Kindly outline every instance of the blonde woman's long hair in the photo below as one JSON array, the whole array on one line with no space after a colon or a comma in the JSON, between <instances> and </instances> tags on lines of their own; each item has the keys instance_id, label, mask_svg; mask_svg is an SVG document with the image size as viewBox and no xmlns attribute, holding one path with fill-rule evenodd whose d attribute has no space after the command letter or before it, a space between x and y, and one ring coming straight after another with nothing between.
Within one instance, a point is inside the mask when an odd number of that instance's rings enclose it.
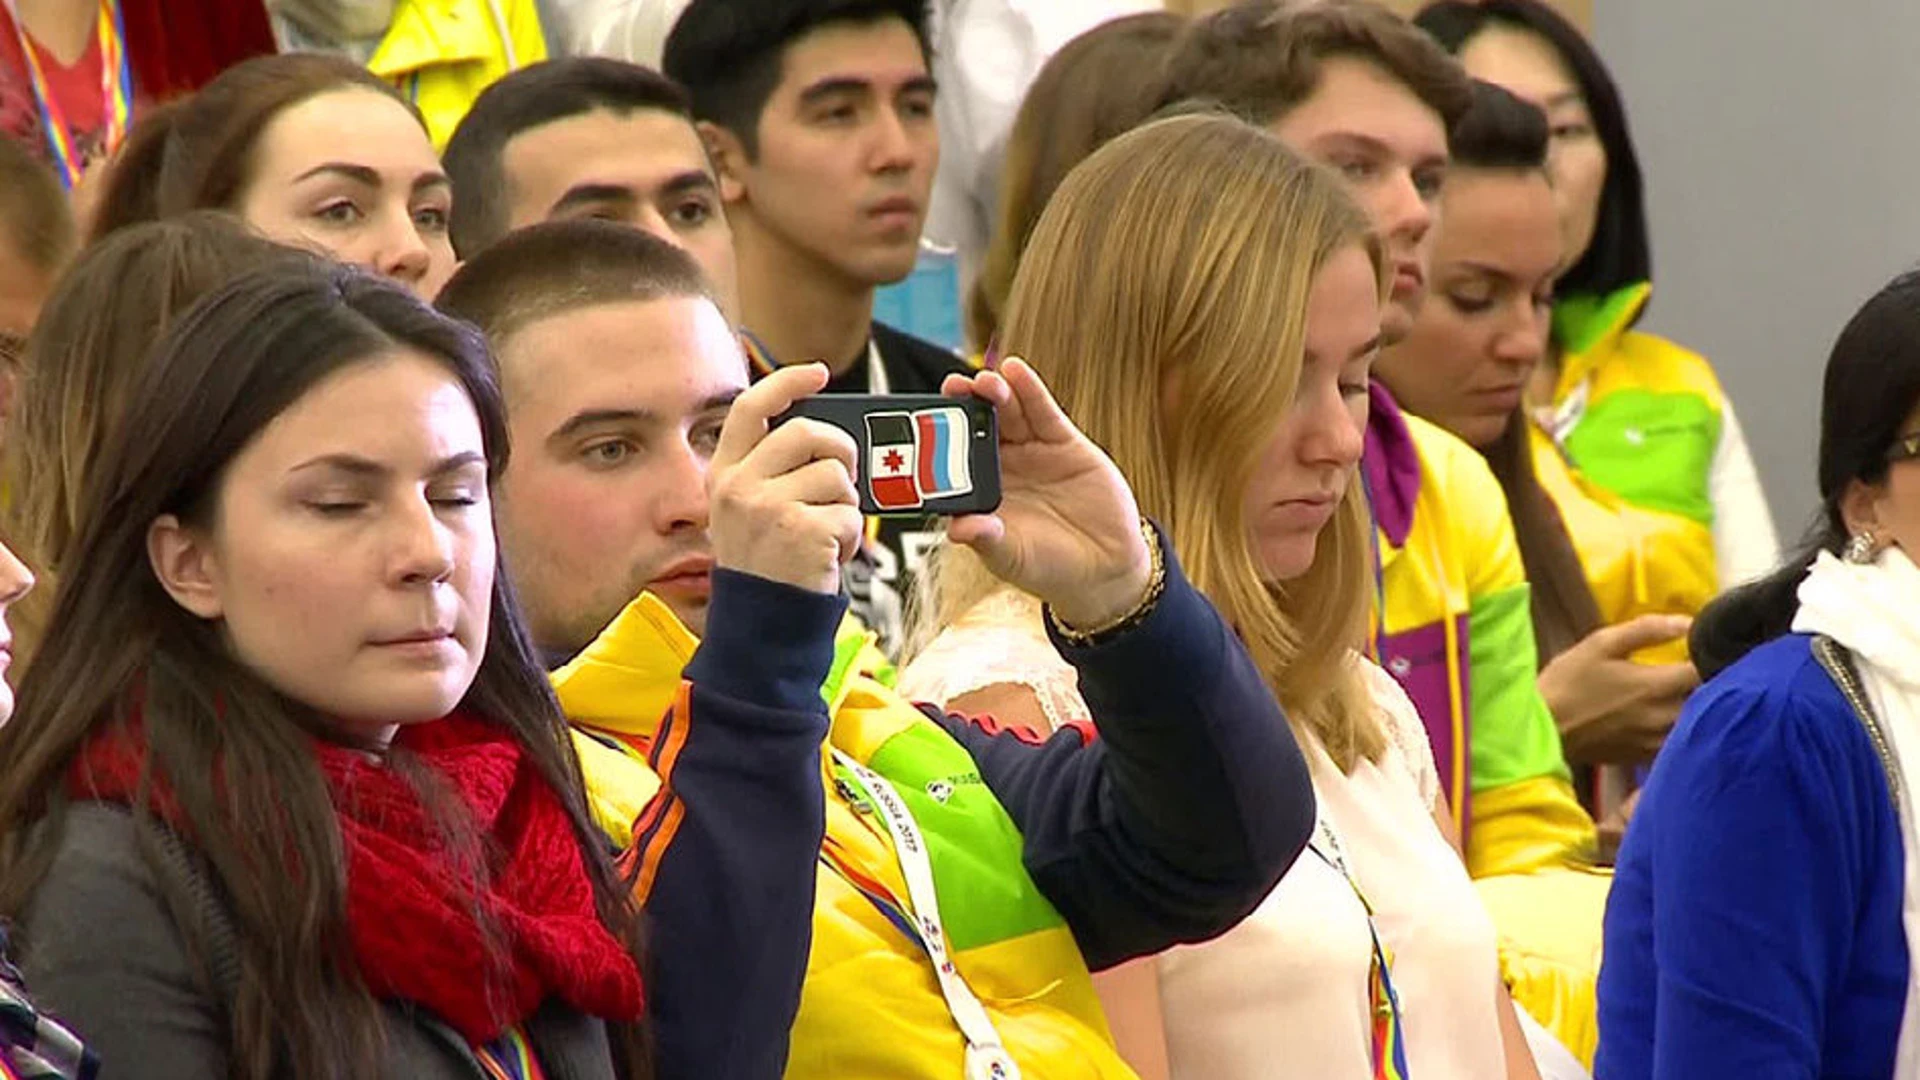
<instances>
[{"instance_id":1,"label":"blonde woman's long hair","mask_svg":"<svg viewBox=\"0 0 1920 1080\"><path fill-rule=\"evenodd\" d=\"M1237 630L1296 728L1312 733L1342 770L1379 755L1386 745L1351 655L1363 642L1370 608L1371 523L1357 477L1319 538L1312 566L1297 579L1266 582L1243 507L1258 457L1293 404L1305 352L1305 310L1316 274L1338 251L1365 249L1379 274L1384 260L1366 218L1333 174L1311 164L1259 129L1223 115L1189 115L1153 122L1106 145L1073 170L1042 213L1015 279L1003 329L1004 353L1029 359L1077 425L1115 459L1146 513L1167 528L1187 574ZM935 552L916 600L916 645L921 645L998 586L969 551L945 546Z\"/></svg>"}]
</instances>

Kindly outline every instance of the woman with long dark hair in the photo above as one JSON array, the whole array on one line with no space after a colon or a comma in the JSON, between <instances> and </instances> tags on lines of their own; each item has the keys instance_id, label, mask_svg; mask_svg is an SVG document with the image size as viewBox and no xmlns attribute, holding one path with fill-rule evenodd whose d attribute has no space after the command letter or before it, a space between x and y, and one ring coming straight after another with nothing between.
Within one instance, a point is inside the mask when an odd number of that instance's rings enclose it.
<instances>
[{"instance_id":1,"label":"woman with long dark hair","mask_svg":"<svg viewBox=\"0 0 1920 1080\"><path fill-rule=\"evenodd\" d=\"M1825 371L1818 467L1822 517L1804 549L1775 572L1720 598L1695 621L1692 652L1710 680L1690 701L1654 767L1622 849L1607 915L1600 999L1599 1077L1920 1077L1920 995L1914 994L1920 895L1914 883L1920 852L1910 807L1920 774L1920 432L1920 273L1907 273L1870 298L1838 336Z\"/></svg>"},{"instance_id":2,"label":"woman with long dark hair","mask_svg":"<svg viewBox=\"0 0 1920 1080\"><path fill-rule=\"evenodd\" d=\"M1552 139L1549 163L1566 259L1552 309L1551 346L1535 379L1534 396L1549 409L1551 439L1587 479L1636 507L1677 516L1693 527L1686 558L1712 566L1720 588L1750 579L1768 570L1779 557L1775 530L1744 437L1729 401L1706 358L1636 327L1649 302L1651 285L1650 241L1641 174L1620 92L1597 52L1575 26L1541 0L1440 0L1425 7L1414 20L1457 56L1469 74L1501 86L1546 112Z\"/></svg>"},{"instance_id":3,"label":"woman with long dark hair","mask_svg":"<svg viewBox=\"0 0 1920 1080\"><path fill-rule=\"evenodd\" d=\"M1651 760L1697 678L1678 650L1690 618L1717 592L1711 559L1691 542L1697 526L1681 517L1633 506L1570 466L1524 401L1526 383L1544 362L1554 286L1563 258L1550 173L1547 122L1538 109L1495 85L1477 83L1474 106L1451 134L1453 162L1433 247L1432 291L1405 339L1384 352L1376 374L1406 410L1444 428L1481 451L1500 483L1531 590L1531 619L1543 664L1538 683L1562 735L1565 757L1576 766L1635 765ZM1606 810L1618 797L1596 799Z\"/></svg>"},{"instance_id":4,"label":"woman with long dark hair","mask_svg":"<svg viewBox=\"0 0 1920 1080\"><path fill-rule=\"evenodd\" d=\"M41 653L21 686L19 715L0 742L0 915L18 924L27 978L48 1009L75 1025L113 1072L151 1077L471 1076L483 1068L532 1067L554 1077L646 1076L638 1025L643 1007L634 913L589 817L577 762L496 555L487 482L506 459L506 423L483 340L391 283L349 269L302 262L255 271L201 301L162 340L99 459Z\"/></svg>"}]
</instances>

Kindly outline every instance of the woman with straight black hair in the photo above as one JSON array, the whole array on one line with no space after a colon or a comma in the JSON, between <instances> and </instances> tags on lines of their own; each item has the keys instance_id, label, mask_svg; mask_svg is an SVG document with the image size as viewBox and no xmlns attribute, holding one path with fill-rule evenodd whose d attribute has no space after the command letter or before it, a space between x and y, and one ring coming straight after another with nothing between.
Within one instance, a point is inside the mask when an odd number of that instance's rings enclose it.
<instances>
[{"instance_id":1,"label":"woman with straight black hair","mask_svg":"<svg viewBox=\"0 0 1920 1080\"><path fill-rule=\"evenodd\" d=\"M1713 566L1713 582L1721 588L1750 579L1773 567L1780 553L1770 513L1734 410L1706 358L1636 327L1651 297L1651 258L1642 177L1620 92L1600 57L1580 31L1541 0L1440 0L1425 7L1414 20L1457 56L1470 75L1502 86L1547 113L1552 139L1549 166L1559 211L1566 269L1558 281L1552 320L1552 346L1534 381L1530 398L1540 408L1556 446L1587 479L1642 509L1673 515L1690 526L1692 534L1685 560Z\"/></svg>"},{"instance_id":2,"label":"woman with straight black hair","mask_svg":"<svg viewBox=\"0 0 1920 1080\"><path fill-rule=\"evenodd\" d=\"M1606 919L1604 964L1600 981L1599 1077L1920 1077L1920 995L1914 994L1920 902L1914 883L1920 848L1908 805L1920 781L1920 506L1920 273L1907 273L1870 298L1839 335L1826 368L1818 468L1822 515L1804 549L1776 572L1721 597L1697 619L1692 652L1710 680L1690 701L1655 765L1623 847Z\"/></svg>"},{"instance_id":3,"label":"woman with straight black hair","mask_svg":"<svg viewBox=\"0 0 1920 1080\"><path fill-rule=\"evenodd\" d=\"M17 925L29 986L99 1052L108 1077L266 1077L645 1076L635 913L588 815L578 764L496 555L488 482L506 461L506 422L483 339L393 284L356 270L301 260L252 272L197 303L163 338L98 461L51 622L0 748L0 916Z\"/></svg>"}]
</instances>

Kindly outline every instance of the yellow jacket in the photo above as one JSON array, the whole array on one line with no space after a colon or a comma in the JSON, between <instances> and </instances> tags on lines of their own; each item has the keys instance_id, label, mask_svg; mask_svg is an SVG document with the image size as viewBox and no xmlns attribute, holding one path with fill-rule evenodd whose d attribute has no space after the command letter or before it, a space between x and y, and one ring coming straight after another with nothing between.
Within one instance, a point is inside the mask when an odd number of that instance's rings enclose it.
<instances>
[{"instance_id":1,"label":"yellow jacket","mask_svg":"<svg viewBox=\"0 0 1920 1080\"><path fill-rule=\"evenodd\" d=\"M389 28L367 66L376 74L395 83L424 114L435 148L442 148L479 93L502 75L546 59L548 51L535 0L400 0Z\"/></svg>"},{"instance_id":2,"label":"yellow jacket","mask_svg":"<svg viewBox=\"0 0 1920 1080\"><path fill-rule=\"evenodd\" d=\"M1559 512L1590 586L1603 625L1614 625L1642 615L1657 614L1694 616L1719 592L1713 539L1707 526L1683 516L1633 505L1575 470L1550 436L1537 425L1530 425L1533 462L1537 478ZM1688 657L1684 639L1637 653L1635 659L1648 663L1685 662Z\"/></svg>"},{"instance_id":3,"label":"yellow jacket","mask_svg":"<svg viewBox=\"0 0 1920 1080\"><path fill-rule=\"evenodd\" d=\"M828 751L833 749L891 779L924 831L955 961L1027 1076L1052 1080L1126 1080L1134 1075L1117 1054L1075 938L1023 869L1021 835L979 775L966 751L935 723L869 674L887 667L868 635L850 620L842 629L833 669L823 689L833 720L821 761L826 793L825 841L817 872L811 950L786 1072L787 1077L962 1078L963 1042L924 953L861 889L855 879L878 883L892 897L907 894L889 833ZM661 602L645 594L622 613L579 658L553 674L556 692L571 722L643 754L681 691L681 671L699 643Z\"/></svg>"},{"instance_id":4,"label":"yellow jacket","mask_svg":"<svg viewBox=\"0 0 1920 1080\"><path fill-rule=\"evenodd\" d=\"M1677 557L1688 564L1681 572L1696 576L1702 566L1709 572L1706 595L1772 568L1778 561L1778 542L1746 441L1729 402L1707 359L1664 338L1635 329L1632 323L1649 300L1649 287L1641 282L1604 297L1576 296L1561 299L1554 311L1554 333L1564 351L1549 410L1541 418L1564 459L1577 471L1585 488L1611 496L1611 504L1651 515L1641 523L1670 519L1692 528L1669 527L1659 558ZM1691 613L1700 605L1691 603L1648 609ZM1617 620L1600 597L1608 621ZM1577 545L1582 534L1569 522Z\"/></svg>"},{"instance_id":5,"label":"yellow jacket","mask_svg":"<svg viewBox=\"0 0 1920 1080\"><path fill-rule=\"evenodd\" d=\"M1502 491L1479 453L1444 430L1401 410L1385 387L1375 383L1363 466L1376 522L1380 596L1370 651L1408 692L1426 725L1454 820L1475 878L1587 862L1595 847L1594 825L1573 796L1556 726L1538 689L1528 586Z\"/></svg>"}]
</instances>

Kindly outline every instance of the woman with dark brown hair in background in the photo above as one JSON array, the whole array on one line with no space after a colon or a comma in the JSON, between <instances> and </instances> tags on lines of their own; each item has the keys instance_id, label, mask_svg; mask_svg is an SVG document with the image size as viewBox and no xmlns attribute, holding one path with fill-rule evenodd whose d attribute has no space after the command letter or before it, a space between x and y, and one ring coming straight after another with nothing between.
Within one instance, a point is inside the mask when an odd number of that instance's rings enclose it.
<instances>
[{"instance_id":1,"label":"woman with dark brown hair in background","mask_svg":"<svg viewBox=\"0 0 1920 1080\"><path fill-rule=\"evenodd\" d=\"M18 925L28 980L47 1008L77 1027L112 1073L150 1077L455 1077L509 1065L558 1077L644 1076L636 919L586 807L578 765L497 558L488 483L506 460L505 418L483 339L389 283L350 269L300 263L260 269L202 300L172 329L134 385L95 469L51 625L0 750L0 914Z\"/></svg>"},{"instance_id":2,"label":"woman with dark brown hair in background","mask_svg":"<svg viewBox=\"0 0 1920 1080\"><path fill-rule=\"evenodd\" d=\"M0 137L0 442L4 441L4 423L8 410L10 365L17 364L40 309L77 245L76 228L63 191L48 170L21 146Z\"/></svg>"},{"instance_id":3,"label":"woman with dark brown hair in background","mask_svg":"<svg viewBox=\"0 0 1920 1080\"><path fill-rule=\"evenodd\" d=\"M144 369L153 346L187 307L240 272L274 260L303 258L298 253L257 236L229 215L203 211L123 230L84 251L49 299L21 360L23 380L10 420L8 440L0 449L0 488L8 492L0 529L42 581L42 587L22 602L16 623L14 682L25 672L51 611L57 580L75 538L80 512L109 432L118 427L132 387Z\"/></svg>"},{"instance_id":4,"label":"woman with dark brown hair in background","mask_svg":"<svg viewBox=\"0 0 1920 1080\"><path fill-rule=\"evenodd\" d=\"M97 239L129 224L173 216L196 208L232 211L272 240L308 248L397 279L427 299L435 295L456 267L447 226L453 194L418 111L392 87L348 59L320 54L288 54L251 59L226 71L193 96L149 112L136 126L108 173L92 233Z\"/></svg>"},{"instance_id":5,"label":"woman with dark brown hair in background","mask_svg":"<svg viewBox=\"0 0 1920 1080\"><path fill-rule=\"evenodd\" d=\"M1044 64L1020 108L1007 141L996 225L979 274L969 290L966 313L968 337L977 349L989 351L998 332L1016 270L1030 234L1049 198L1073 167L1106 142L1138 125L1154 112L1161 91L1156 78L1159 66L1186 20L1167 12L1151 12L1108 21L1072 40Z\"/></svg>"},{"instance_id":6,"label":"woman with dark brown hair in background","mask_svg":"<svg viewBox=\"0 0 1920 1080\"><path fill-rule=\"evenodd\" d=\"M1548 125L1541 111L1492 84L1479 83L1473 108L1451 133L1453 161L1434 243L1432 291L1406 338L1384 353L1376 373L1405 408L1479 448L1501 483L1532 591L1530 610L1543 664L1538 682L1560 730L1567 759L1575 765L1633 765L1650 761L1696 681L1691 665L1655 648L1685 635L1688 619L1714 594L1711 554L1693 543L1694 526L1680 517L1634 506L1572 467L1525 404L1526 385L1545 360L1555 284L1564 262L1555 188L1548 173ZM1599 784L1596 817L1619 807L1623 785Z\"/></svg>"},{"instance_id":7,"label":"woman with dark brown hair in background","mask_svg":"<svg viewBox=\"0 0 1920 1080\"><path fill-rule=\"evenodd\" d=\"M1697 577L1690 585L1695 609L1716 593L1766 572L1780 555L1774 525L1735 410L1706 358L1638 326L1651 299L1651 241L1640 168L1622 95L1594 45L1567 19L1542 0L1444 0L1426 5L1414 20L1457 56L1469 74L1501 86L1545 113L1551 143L1547 161L1565 259L1551 309L1549 344L1528 389L1550 439L1538 448L1564 457L1589 483L1636 509L1674 518L1669 530L1684 539L1664 573ZM1663 653L1668 660L1685 659L1677 641Z\"/></svg>"}]
</instances>

